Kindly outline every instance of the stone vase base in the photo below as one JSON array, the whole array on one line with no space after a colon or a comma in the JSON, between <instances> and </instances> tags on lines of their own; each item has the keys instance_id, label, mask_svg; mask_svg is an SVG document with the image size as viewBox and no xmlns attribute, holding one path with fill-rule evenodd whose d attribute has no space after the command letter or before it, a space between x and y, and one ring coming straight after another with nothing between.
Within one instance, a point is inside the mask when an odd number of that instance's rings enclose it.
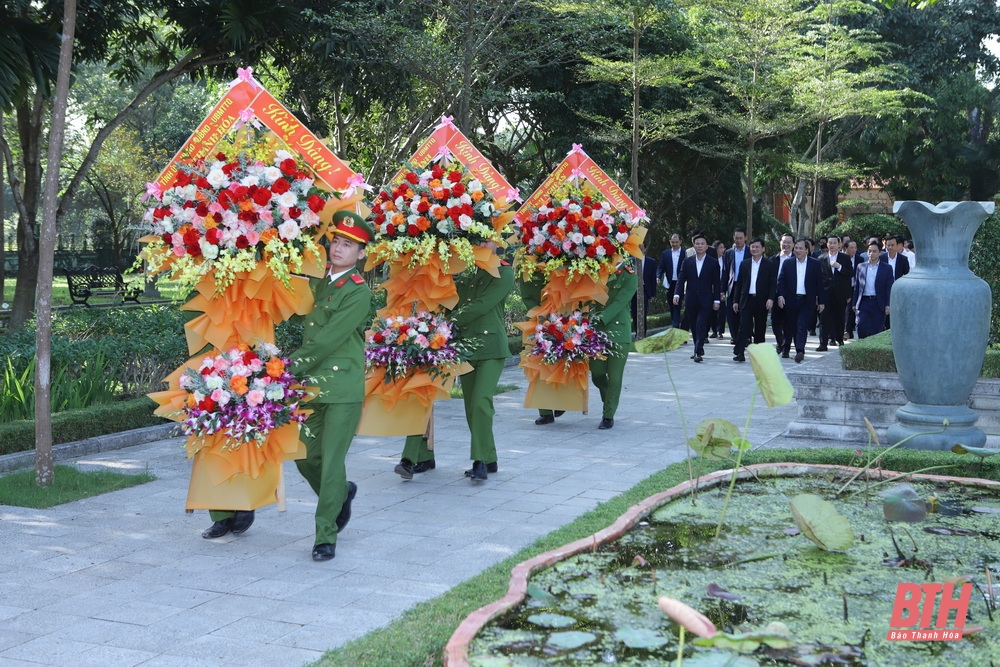
<instances>
[{"instance_id":1,"label":"stone vase base","mask_svg":"<svg viewBox=\"0 0 1000 667\"><path fill-rule=\"evenodd\" d=\"M896 444L909 437L901 446L905 448L942 451L948 451L956 444L974 447L982 447L986 445L987 436L983 430L974 426L979 416L976 412L968 407L923 405L909 402L895 412L898 422L890 426L887 432L888 441Z\"/></svg>"}]
</instances>

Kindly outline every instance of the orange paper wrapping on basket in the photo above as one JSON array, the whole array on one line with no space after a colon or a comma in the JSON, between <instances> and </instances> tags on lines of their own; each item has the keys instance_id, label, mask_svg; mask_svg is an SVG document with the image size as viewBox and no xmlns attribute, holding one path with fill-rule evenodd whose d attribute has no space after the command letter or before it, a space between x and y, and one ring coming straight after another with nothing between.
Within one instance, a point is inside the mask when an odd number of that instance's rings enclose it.
<instances>
[{"instance_id":1,"label":"orange paper wrapping on basket","mask_svg":"<svg viewBox=\"0 0 1000 667\"><path fill-rule=\"evenodd\" d=\"M581 307L585 302L591 301L606 304L608 297L607 280L611 270L608 266L602 265L598 281L586 274L575 274L570 278L567 269L559 269L551 273L548 281L542 291L540 305L536 310L540 313L564 312L574 310Z\"/></svg>"},{"instance_id":2,"label":"orange paper wrapping on basket","mask_svg":"<svg viewBox=\"0 0 1000 667\"><path fill-rule=\"evenodd\" d=\"M436 258L412 269L407 267L412 253L408 253L391 262L389 267L390 277L379 286L387 291L387 306L379 311L379 315L384 317L401 314L409 315L414 304L418 310L425 310L432 312L441 308L453 308L458 302L458 295L452 272Z\"/></svg>"},{"instance_id":3,"label":"orange paper wrapping on basket","mask_svg":"<svg viewBox=\"0 0 1000 667\"><path fill-rule=\"evenodd\" d=\"M524 354L519 365L524 369L525 375L529 381L540 380L550 384L566 385L571 384L581 388L587 388L589 380L589 365L587 361L583 360L567 363L561 362L554 364L545 363L540 355Z\"/></svg>"},{"instance_id":4,"label":"orange paper wrapping on basket","mask_svg":"<svg viewBox=\"0 0 1000 667\"><path fill-rule=\"evenodd\" d=\"M377 397L383 401L387 411L391 411L396 404L405 397L414 397L423 405L429 407L439 398L448 398L449 394L444 385L454 376L449 375L432 378L428 372L416 372L402 378L396 378L388 382L385 381L386 369L380 367L374 369L367 374L365 380L365 392L366 400L372 397Z\"/></svg>"},{"instance_id":5,"label":"orange paper wrapping on basket","mask_svg":"<svg viewBox=\"0 0 1000 667\"><path fill-rule=\"evenodd\" d=\"M254 270L240 274L221 294L217 292L216 281L211 274L204 276L197 286L197 294L181 306L181 310L200 311L204 313L185 324L189 353L194 354L209 344L225 351L241 342L253 345L262 342L274 343L274 325L296 314L303 315L312 310L313 298L306 277L291 276L289 288L273 276L264 263L260 263Z\"/></svg>"},{"instance_id":6,"label":"orange paper wrapping on basket","mask_svg":"<svg viewBox=\"0 0 1000 667\"><path fill-rule=\"evenodd\" d=\"M529 386L525 396L524 407L531 408L578 411L587 412L589 382L588 373L590 364L584 360L568 363L546 364L540 356L524 352L520 365L529 381Z\"/></svg>"}]
</instances>

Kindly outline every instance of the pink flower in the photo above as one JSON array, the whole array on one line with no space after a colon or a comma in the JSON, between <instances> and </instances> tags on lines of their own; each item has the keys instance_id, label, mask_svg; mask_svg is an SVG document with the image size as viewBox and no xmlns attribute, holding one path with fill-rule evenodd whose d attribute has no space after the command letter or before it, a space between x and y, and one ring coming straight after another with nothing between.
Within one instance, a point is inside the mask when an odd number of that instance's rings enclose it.
<instances>
[{"instance_id":1,"label":"pink flower","mask_svg":"<svg viewBox=\"0 0 1000 667\"><path fill-rule=\"evenodd\" d=\"M710 638L716 634L717 630L713 623L705 616L690 606L678 600L667 597L660 597L658 603L661 609L673 620L691 632L701 637Z\"/></svg>"},{"instance_id":2,"label":"pink flower","mask_svg":"<svg viewBox=\"0 0 1000 667\"><path fill-rule=\"evenodd\" d=\"M223 389L219 388L212 391L211 397L215 402L221 406L227 405L231 399L231 395Z\"/></svg>"},{"instance_id":3,"label":"pink flower","mask_svg":"<svg viewBox=\"0 0 1000 667\"><path fill-rule=\"evenodd\" d=\"M183 257L186 253L186 249L182 246L175 245L172 249L173 254L178 257Z\"/></svg>"},{"instance_id":4,"label":"pink flower","mask_svg":"<svg viewBox=\"0 0 1000 667\"><path fill-rule=\"evenodd\" d=\"M225 371L230 368L230 363L224 356L220 356L215 358L214 365L214 369L217 371Z\"/></svg>"},{"instance_id":5,"label":"pink flower","mask_svg":"<svg viewBox=\"0 0 1000 667\"><path fill-rule=\"evenodd\" d=\"M260 240L260 235L256 230L252 229L247 231L245 235L247 239L250 246L255 246Z\"/></svg>"},{"instance_id":6,"label":"pink flower","mask_svg":"<svg viewBox=\"0 0 1000 667\"><path fill-rule=\"evenodd\" d=\"M253 389L246 394L246 402L249 406L254 407L261 405L263 403L265 396L261 390Z\"/></svg>"}]
</instances>

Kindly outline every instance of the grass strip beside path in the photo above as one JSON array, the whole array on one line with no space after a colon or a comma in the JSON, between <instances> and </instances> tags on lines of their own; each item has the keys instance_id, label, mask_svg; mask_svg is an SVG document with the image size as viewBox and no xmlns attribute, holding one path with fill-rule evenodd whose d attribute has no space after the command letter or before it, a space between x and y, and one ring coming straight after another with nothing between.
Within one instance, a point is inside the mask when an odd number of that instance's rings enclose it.
<instances>
[{"instance_id":1,"label":"grass strip beside path","mask_svg":"<svg viewBox=\"0 0 1000 667\"><path fill-rule=\"evenodd\" d=\"M45 508L134 486L156 480L155 476L148 472L128 474L105 470L83 471L75 466L57 465L55 469L55 481L51 487L39 487L35 482L36 474L34 469L23 470L0 477L0 505L6 505L33 508Z\"/></svg>"},{"instance_id":2,"label":"grass strip beside path","mask_svg":"<svg viewBox=\"0 0 1000 667\"><path fill-rule=\"evenodd\" d=\"M496 564L438 597L417 605L390 624L328 652L317 664L323 667L343 666L348 667L367 666L422 667L441 664L443 648L459 623L471 612L505 595L512 568L519 563L546 551L590 535L610 525L632 505L688 479L687 462L680 462L655 473L624 493L599 505L567 525L541 538L518 553ZM912 472L933 466L949 465L954 467L933 471L937 474L1000 480L1000 463L992 458L981 460L949 453L898 449L885 454L881 468L903 472ZM791 450L762 450L745 453L743 465L779 462L796 462L813 464L862 465L852 449L844 448ZM731 467L731 462L694 459L695 476Z\"/></svg>"}]
</instances>

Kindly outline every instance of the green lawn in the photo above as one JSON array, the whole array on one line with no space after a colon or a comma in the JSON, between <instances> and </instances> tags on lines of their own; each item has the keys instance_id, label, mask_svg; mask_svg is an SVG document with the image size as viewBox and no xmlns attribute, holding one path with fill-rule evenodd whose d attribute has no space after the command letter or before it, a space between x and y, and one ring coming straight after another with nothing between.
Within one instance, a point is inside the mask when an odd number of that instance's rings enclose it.
<instances>
[{"instance_id":1,"label":"green lawn","mask_svg":"<svg viewBox=\"0 0 1000 667\"><path fill-rule=\"evenodd\" d=\"M518 563L546 551L590 535L608 526L630 507L651 495L688 480L687 462L680 462L657 472L628 491L598 506L567 525L541 538L527 548L455 587L438 597L412 608L391 624L328 652L317 664L321 667L371 665L391 665L395 667L418 667L440 664L444 645L463 618L473 611L503 596L507 588L511 569ZM914 472L937 466L949 466L934 473L1000 480L1000 462L989 459L981 460L948 452L930 452L896 449L884 455L883 468L903 472ZM781 461L851 465L859 465L853 448L829 448L810 450L762 450L745 454L743 460L746 465ZM695 459L693 463L695 476L732 466L732 462Z\"/></svg>"},{"instance_id":2,"label":"green lawn","mask_svg":"<svg viewBox=\"0 0 1000 667\"><path fill-rule=\"evenodd\" d=\"M69 293L67 279L63 276L54 276L53 285L53 297L52 306L72 305ZM3 303L10 305L13 301L16 285L16 278L7 276L4 282L3 299Z\"/></svg>"},{"instance_id":3,"label":"green lawn","mask_svg":"<svg viewBox=\"0 0 1000 667\"><path fill-rule=\"evenodd\" d=\"M0 477L0 505L7 505L34 508L46 508L65 503L126 488L155 480L154 476L148 472L133 474L126 474L105 470L83 471L75 466L55 465L54 483L48 487L39 487L35 482L35 469L29 469L16 472Z\"/></svg>"}]
</instances>

